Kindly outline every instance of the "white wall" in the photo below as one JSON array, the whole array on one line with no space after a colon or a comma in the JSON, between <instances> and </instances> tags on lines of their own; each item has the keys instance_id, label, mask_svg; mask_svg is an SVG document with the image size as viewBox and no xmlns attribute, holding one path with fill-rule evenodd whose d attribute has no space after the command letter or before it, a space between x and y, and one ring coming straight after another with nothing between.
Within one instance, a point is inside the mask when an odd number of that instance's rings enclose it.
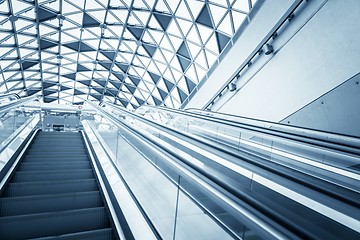
<instances>
[{"instance_id":1,"label":"white wall","mask_svg":"<svg viewBox=\"0 0 360 240\"><path fill-rule=\"evenodd\" d=\"M267 0L262 4L261 8L254 18L246 28L244 32L226 55L199 90L184 108L203 108L211 96L213 96L222 87L224 83L230 76L236 72L241 64L250 54L258 44L268 33L279 20L283 14L290 7L294 0ZM265 15L265 19L261 17Z\"/></svg>"},{"instance_id":2,"label":"white wall","mask_svg":"<svg viewBox=\"0 0 360 240\"><path fill-rule=\"evenodd\" d=\"M212 110L238 115L275 121L280 121L308 105L316 99L330 91L360 72L360 23L359 19L360 7L360 1L356 0L313 0L307 2L303 9L286 27L273 42L275 53L272 57L263 55L249 68L247 73L240 78L237 84L240 89L235 93L228 93L222 96L220 100L213 105ZM246 30L256 31L255 19L261 24L267 24L267 19L274 15L282 15L278 12L271 12L275 8L285 12L289 2L271 0L266 1L254 20ZM236 44L240 47L233 47L226 61L241 64L241 58L235 57L243 52L241 45L253 46L243 35ZM355 108L356 105L349 105L345 108L335 106L327 109L333 113L344 114L349 111L353 115L360 116L360 108ZM193 107L202 108L206 98L210 96L204 94L210 90L203 88L187 107ZM301 122L307 117L298 117L302 114L312 115L316 108L314 110L302 111L297 114L296 124L311 127L311 122ZM330 127L335 125L326 123L321 129L331 131ZM321 128L323 117L318 119L319 123L312 125L317 128ZM341 96L337 94L332 94L333 99ZM220 76L213 74L220 83ZM327 121L339 121L339 119L328 119ZM353 98L356 103L360 98ZM224 73L230 71L228 67Z\"/></svg>"}]
</instances>

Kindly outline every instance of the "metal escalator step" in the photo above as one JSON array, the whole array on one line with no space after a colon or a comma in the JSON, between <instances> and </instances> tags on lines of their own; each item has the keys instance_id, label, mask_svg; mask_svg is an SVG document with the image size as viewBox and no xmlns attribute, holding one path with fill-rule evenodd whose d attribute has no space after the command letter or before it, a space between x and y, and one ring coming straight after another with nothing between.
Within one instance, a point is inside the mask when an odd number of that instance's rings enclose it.
<instances>
[{"instance_id":1,"label":"metal escalator step","mask_svg":"<svg viewBox=\"0 0 360 240\"><path fill-rule=\"evenodd\" d=\"M57 150L58 149L66 149L81 148L85 148L85 145L77 143L65 143L67 144L61 143L51 143L53 144L48 143L44 144L34 144L30 145L29 150L42 148L47 149Z\"/></svg>"},{"instance_id":2,"label":"metal escalator step","mask_svg":"<svg viewBox=\"0 0 360 240\"><path fill-rule=\"evenodd\" d=\"M85 147L84 145L76 144L65 144L57 143L55 144L44 144L42 145L38 144L34 145L30 145L29 150L47 149L52 150L61 150L68 149L70 150L78 148L79 149L85 149Z\"/></svg>"},{"instance_id":3,"label":"metal escalator step","mask_svg":"<svg viewBox=\"0 0 360 240\"><path fill-rule=\"evenodd\" d=\"M36 139L53 138L51 139L67 138L81 138L81 134L80 133L78 134L52 134L46 133L48 134L38 134L36 137Z\"/></svg>"},{"instance_id":4,"label":"metal escalator step","mask_svg":"<svg viewBox=\"0 0 360 240\"><path fill-rule=\"evenodd\" d=\"M87 156L86 152L75 152L77 153L71 152L67 152L67 151L65 152L54 152L54 154L50 152L49 153L50 156L57 157L72 157L79 156L77 157L84 156L82 157ZM26 156L29 157L40 157L45 156L47 155L41 152L36 152L38 153L27 153Z\"/></svg>"},{"instance_id":5,"label":"metal escalator step","mask_svg":"<svg viewBox=\"0 0 360 240\"><path fill-rule=\"evenodd\" d=\"M87 154L85 150L78 150L64 149L62 150L45 151L37 150L32 150L28 151L27 155L28 157L32 157L37 156L35 157L49 156L58 157L65 156L63 157L81 156L86 156Z\"/></svg>"},{"instance_id":6,"label":"metal escalator step","mask_svg":"<svg viewBox=\"0 0 360 240\"><path fill-rule=\"evenodd\" d=\"M94 178L94 174L92 170L90 169L79 170L75 170L71 169L71 170L54 171L48 170L50 171L17 171L13 177L12 176L11 182L30 182L45 181L62 180L89 179Z\"/></svg>"},{"instance_id":7,"label":"metal escalator step","mask_svg":"<svg viewBox=\"0 0 360 240\"><path fill-rule=\"evenodd\" d=\"M54 151L84 151L85 149L85 147L83 146L71 146L73 145L67 146L61 146L57 145L53 146L43 146L37 145L39 146L30 146L28 152L34 151L34 152L38 151L42 151L42 152L46 153Z\"/></svg>"},{"instance_id":8,"label":"metal escalator step","mask_svg":"<svg viewBox=\"0 0 360 240\"><path fill-rule=\"evenodd\" d=\"M89 161L85 161L75 162L77 161L71 162L67 161L58 163L59 162L52 162L54 163L48 162L29 162L31 161L27 162L21 163L18 170L21 171L33 171L54 170L61 170L82 169L90 169L91 165Z\"/></svg>"},{"instance_id":9,"label":"metal escalator step","mask_svg":"<svg viewBox=\"0 0 360 240\"><path fill-rule=\"evenodd\" d=\"M89 162L89 158L87 156L83 156L65 157L52 157L46 156L32 157L28 157L24 156L26 157L21 161L24 163L33 163L37 162L48 163L60 163L69 162L67 163L76 162Z\"/></svg>"},{"instance_id":10,"label":"metal escalator step","mask_svg":"<svg viewBox=\"0 0 360 240\"><path fill-rule=\"evenodd\" d=\"M69 137L58 137L46 138L42 137L44 138L36 138L34 141L34 143L40 142L42 143L61 142L75 142L82 143L82 137L73 138Z\"/></svg>"},{"instance_id":11,"label":"metal escalator step","mask_svg":"<svg viewBox=\"0 0 360 240\"><path fill-rule=\"evenodd\" d=\"M31 196L4 198L0 198L0 217L8 216L21 215L41 213L61 211L79 209L101 207L103 206L99 191L92 191L90 192L64 193L60 194L41 195Z\"/></svg>"},{"instance_id":12,"label":"metal escalator step","mask_svg":"<svg viewBox=\"0 0 360 240\"><path fill-rule=\"evenodd\" d=\"M65 151L56 151L50 152L43 154L45 153L38 151L40 152L31 152L27 153L27 157L64 157L86 157L87 155L85 151L83 152L76 151L76 152L64 150Z\"/></svg>"},{"instance_id":13,"label":"metal escalator step","mask_svg":"<svg viewBox=\"0 0 360 240\"><path fill-rule=\"evenodd\" d=\"M63 134L65 135L52 135L54 136L39 135L38 134L37 139L52 139L54 140L63 138L70 139L81 139L81 135L69 135Z\"/></svg>"},{"instance_id":14,"label":"metal escalator step","mask_svg":"<svg viewBox=\"0 0 360 240\"><path fill-rule=\"evenodd\" d=\"M3 197L15 197L37 195L52 194L69 193L89 191L97 191L98 187L95 179L83 179L79 180L57 181L30 182L9 183L5 189Z\"/></svg>"},{"instance_id":15,"label":"metal escalator step","mask_svg":"<svg viewBox=\"0 0 360 240\"><path fill-rule=\"evenodd\" d=\"M82 152L85 151L85 147L84 146L80 147L73 147L75 146L67 147L48 147L39 146L37 147L30 147L28 151L28 153L33 152L41 152L45 154L50 153L55 151L56 152L60 152L66 150L64 151L69 151L73 152L80 151Z\"/></svg>"},{"instance_id":16,"label":"metal escalator step","mask_svg":"<svg viewBox=\"0 0 360 240\"><path fill-rule=\"evenodd\" d=\"M69 144L73 143L74 144L84 144L82 140L82 139L78 138L80 139L35 139L32 143L32 144L41 145L51 145L55 143L60 144L66 145Z\"/></svg>"},{"instance_id":17,"label":"metal escalator step","mask_svg":"<svg viewBox=\"0 0 360 240\"><path fill-rule=\"evenodd\" d=\"M70 135L78 135L81 133L79 132L59 132L55 131L51 132L41 131L37 134L42 135L52 135L50 134L57 135L65 134Z\"/></svg>"},{"instance_id":18,"label":"metal escalator step","mask_svg":"<svg viewBox=\"0 0 360 240\"><path fill-rule=\"evenodd\" d=\"M56 142L64 142L62 143L75 142L81 143L83 142L82 137L74 138L58 138L54 137L50 138L38 137L36 137L33 142L33 143L37 143L37 142L41 143Z\"/></svg>"},{"instance_id":19,"label":"metal escalator step","mask_svg":"<svg viewBox=\"0 0 360 240\"><path fill-rule=\"evenodd\" d=\"M54 236L41 238L31 239L32 240L55 240L53 239L62 240L77 240L81 239L86 240L100 240L98 239L105 240L110 240L114 239L112 229L110 228L104 228L106 229L101 229L97 230L82 232L75 233L62 235L58 236Z\"/></svg>"},{"instance_id":20,"label":"metal escalator step","mask_svg":"<svg viewBox=\"0 0 360 240\"><path fill-rule=\"evenodd\" d=\"M39 140L49 139L53 140L64 139L82 139L82 136L80 135L58 135L48 136L42 135L38 135L36 139Z\"/></svg>"},{"instance_id":21,"label":"metal escalator step","mask_svg":"<svg viewBox=\"0 0 360 240\"><path fill-rule=\"evenodd\" d=\"M81 134L71 135L73 134L38 134L36 137L36 139L45 139L49 138L54 139L62 139L60 138L73 139L71 138L81 139Z\"/></svg>"},{"instance_id":22,"label":"metal escalator step","mask_svg":"<svg viewBox=\"0 0 360 240\"><path fill-rule=\"evenodd\" d=\"M50 138L42 137L38 137L33 141L36 142L45 142L43 141L50 142L65 142L63 141L70 142L82 142L82 137L59 137L53 136L55 137L48 137Z\"/></svg>"},{"instance_id":23,"label":"metal escalator step","mask_svg":"<svg viewBox=\"0 0 360 240\"><path fill-rule=\"evenodd\" d=\"M38 139L51 138L55 139L54 138L58 139L61 138L79 138L79 139L81 138L81 134L38 134L36 137Z\"/></svg>"},{"instance_id":24,"label":"metal escalator step","mask_svg":"<svg viewBox=\"0 0 360 240\"><path fill-rule=\"evenodd\" d=\"M100 229L108 228L109 224L106 212L104 207L93 208L74 210L56 212L35 214L14 216L4 217L0 218L0 239L10 239L14 240L21 239L37 238L51 236L75 233Z\"/></svg>"}]
</instances>

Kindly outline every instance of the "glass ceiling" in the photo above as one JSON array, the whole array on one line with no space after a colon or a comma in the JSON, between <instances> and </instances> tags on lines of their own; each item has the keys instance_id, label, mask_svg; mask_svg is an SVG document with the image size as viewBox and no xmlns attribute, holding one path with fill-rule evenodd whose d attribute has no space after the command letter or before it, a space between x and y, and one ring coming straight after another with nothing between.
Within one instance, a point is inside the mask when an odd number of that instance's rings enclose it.
<instances>
[{"instance_id":1,"label":"glass ceiling","mask_svg":"<svg viewBox=\"0 0 360 240\"><path fill-rule=\"evenodd\" d=\"M45 102L56 102L64 104L82 104L84 100L110 101L128 108L136 108L144 104L161 105L177 108L184 102L197 85L202 80L241 25L256 0L209 0L205 1L193 0L108 0L0 0L0 93L16 93L23 97L41 93Z\"/></svg>"}]
</instances>

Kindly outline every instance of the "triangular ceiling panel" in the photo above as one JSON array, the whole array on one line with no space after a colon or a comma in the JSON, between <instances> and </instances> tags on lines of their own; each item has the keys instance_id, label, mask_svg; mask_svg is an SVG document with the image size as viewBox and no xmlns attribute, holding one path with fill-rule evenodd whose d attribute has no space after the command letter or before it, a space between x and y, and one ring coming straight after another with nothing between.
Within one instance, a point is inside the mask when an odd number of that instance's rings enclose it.
<instances>
[{"instance_id":1,"label":"triangular ceiling panel","mask_svg":"<svg viewBox=\"0 0 360 240\"><path fill-rule=\"evenodd\" d=\"M90 71L90 69L89 69L84 66L80 64L77 65L77 70L76 68L77 72Z\"/></svg>"},{"instance_id":2,"label":"triangular ceiling panel","mask_svg":"<svg viewBox=\"0 0 360 240\"><path fill-rule=\"evenodd\" d=\"M110 62L100 62L98 63L106 69L110 71L111 69L112 63Z\"/></svg>"},{"instance_id":3,"label":"triangular ceiling panel","mask_svg":"<svg viewBox=\"0 0 360 240\"><path fill-rule=\"evenodd\" d=\"M26 70L34 66L39 63L38 61L28 60L24 60L21 65L22 65L22 69L25 70Z\"/></svg>"},{"instance_id":4,"label":"triangular ceiling panel","mask_svg":"<svg viewBox=\"0 0 360 240\"><path fill-rule=\"evenodd\" d=\"M84 28L91 27L98 27L100 26L100 22L94 18L90 15L86 13L84 13L83 16L82 25Z\"/></svg>"},{"instance_id":5,"label":"triangular ceiling panel","mask_svg":"<svg viewBox=\"0 0 360 240\"><path fill-rule=\"evenodd\" d=\"M230 41L230 37L229 37L222 33L218 32L216 32L216 35L218 44L219 52L222 52L226 46L229 41Z\"/></svg>"},{"instance_id":6,"label":"triangular ceiling panel","mask_svg":"<svg viewBox=\"0 0 360 240\"><path fill-rule=\"evenodd\" d=\"M57 83L55 82L45 82L44 80L43 85L43 87L46 88L52 87L57 85Z\"/></svg>"},{"instance_id":7,"label":"triangular ceiling panel","mask_svg":"<svg viewBox=\"0 0 360 240\"><path fill-rule=\"evenodd\" d=\"M118 79L121 81L125 80L124 79L124 75L117 73L113 72L112 74Z\"/></svg>"},{"instance_id":8,"label":"triangular ceiling panel","mask_svg":"<svg viewBox=\"0 0 360 240\"><path fill-rule=\"evenodd\" d=\"M46 39L40 39L40 49L43 50L53 47L57 45L58 44L52 41L50 41Z\"/></svg>"},{"instance_id":9,"label":"triangular ceiling panel","mask_svg":"<svg viewBox=\"0 0 360 240\"><path fill-rule=\"evenodd\" d=\"M186 42L183 42L177 52L179 55L189 60L191 59L190 53L185 43Z\"/></svg>"},{"instance_id":10,"label":"triangular ceiling panel","mask_svg":"<svg viewBox=\"0 0 360 240\"><path fill-rule=\"evenodd\" d=\"M42 22L54 19L57 17L57 14L50 10L44 7L39 7L37 10L37 17L40 23L41 22Z\"/></svg>"},{"instance_id":11,"label":"triangular ceiling panel","mask_svg":"<svg viewBox=\"0 0 360 240\"><path fill-rule=\"evenodd\" d=\"M75 89L74 91L74 95L81 95L85 94L85 93L79 90Z\"/></svg>"},{"instance_id":12,"label":"triangular ceiling panel","mask_svg":"<svg viewBox=\"0 0 360 240\"><path fill-rule=\"evenodd\" d=\"M90 86L91 84L91 80L80 80L79 82L87 86Z\"/></svg>"},{"instance_id":13,"label":"triangular ceiling panel","mask_svg":"<svg viewBox=\"0 0 360 240\"><path fill-rule=\"evenodd\" d=\"M125 73L128 71L129 67L129 65L128 64L118 63L114 63Z\"/></svg>"},{"instance_id":14,"label":"triangular ceiling panel","mask_svg":"<svg viewBox=\"0 0 360 240\"><path fill-rule=\"evenodd\" d=\"M143 46L145 50L151 58L152 57L153 57L157 49L157 47L153 45L149 44L145 44L141 45Z\"/></svg>"},{"instance_id":15,"label":"triangular ceiling panel","mask_svg":"<svg viewBox=\"0 0 360 240\"><path fill-rule=\"evenodd\" d=\"M89 45L83 42L78 41L76 42L72 42L64 44L64 46L65 46L73 50L78 52L78 51L82 52L95 51L97 51Z\"/></svg>"},{"instance_id":16,"label":"triangular ceiling panel","mask_svg":"<svg viewBox=\"0 0 360 240\"><path fill-rule=\"evenodd\" d=\"M209 10L207 5L204 5L204 6L196 20L196 22L204 25L208 27L213 28L213 24Z\"/></svg>"},{"instance_id":17,"label":"triangular ceiling panel","mask_svg":"<svg viewBox=\"0 0 360 240\"><path fill-rule=\"evenodd\" d=\"M162 100L166 100L165 99L168 95L170 93L163 91L165 90L163 90L159 88L158 88L160 95L162 99Z\"/></svg>"},{"instance_id":18,"label":"triangular ceiling panel","mask_svg":"<svg viewBox=\"0 0 360 240\"><path fill-rule=\"evenodd\" d=\"M43 98L45 103L50 103L55 101L58 99L56 97L52 97L44 96L44 98Z\"/></svg>"},{"instance_id":19,"label":"triangular ceiling panel","mask_svg":"<svg viewBox=\"0 0 360 240\"><path fill-rule=\"evenodd\" d=\"M161 25L162 30L166 31L169 25L172 18L171 15L167 15L159 13L154 13L154 16L159 23L160 27Z\"/></svg>"},{"instance_id":20,"label":"triangular ceiling panel","mask_svg":"<svg viewBox=\"0 0 360 240\"><path fill-rule=\"evenodd\" d=\"M72 80L75 80L76 74L77 73L68 73L70 74L65 74L61 76L68 78Z\"/></svg>"},{"instance_id":21,"label":"triangular ceiling panel","mask_svg":"<svg viewBox=\"0 0 360 240\"><path fill-rule=\"evenodd\" d=\"M111 61L112 61L114 60L116 55L115 51L101 51L102 54Z\"/></svg>"},{"instance_id":22,"label":"triangular ceiling panel","mask_svg":"<svg viewBox=\"0 0 360 240\"><path fill-rule=\"evenodd\" d=\"M140 40L143 34L144 30L144 28L134 27L130 27L129 25L128 29L137 40Z\"/></svg>"},{"instance_id":23,"label":"triangular ceiling panel","mask_svg":"<svg viewBox=\"0 0 360 240\"><path fill-rule=\"evenodd\" d=\"M151 72L148 72L150 76L154 83L154 84L158 84L157 83L160 79L161 77L158 75Z\"/></svg>"}]
</instances>

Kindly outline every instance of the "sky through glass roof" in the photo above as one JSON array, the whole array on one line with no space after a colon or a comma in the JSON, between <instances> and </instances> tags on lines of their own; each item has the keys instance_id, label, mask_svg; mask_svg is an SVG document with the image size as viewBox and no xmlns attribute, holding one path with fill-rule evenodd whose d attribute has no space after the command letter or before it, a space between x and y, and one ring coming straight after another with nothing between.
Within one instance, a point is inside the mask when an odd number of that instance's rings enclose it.
<instances>
[{"instance_id":1,"label":"sky through glass roof","mask_svg":"<svg viewBox=\"0 0 360 240\"><path fill-rule=\"evenodd\" d=\"M246 18L256 0L217 0L209 1L187 0L63 0L0 0L0 93L16 93L23 97L41 93L45 102L55 102L69 104L82 104L84 100L109 101L131 109L146 104L178 108L206 75Z\"/></svg>"}]
</instances>

